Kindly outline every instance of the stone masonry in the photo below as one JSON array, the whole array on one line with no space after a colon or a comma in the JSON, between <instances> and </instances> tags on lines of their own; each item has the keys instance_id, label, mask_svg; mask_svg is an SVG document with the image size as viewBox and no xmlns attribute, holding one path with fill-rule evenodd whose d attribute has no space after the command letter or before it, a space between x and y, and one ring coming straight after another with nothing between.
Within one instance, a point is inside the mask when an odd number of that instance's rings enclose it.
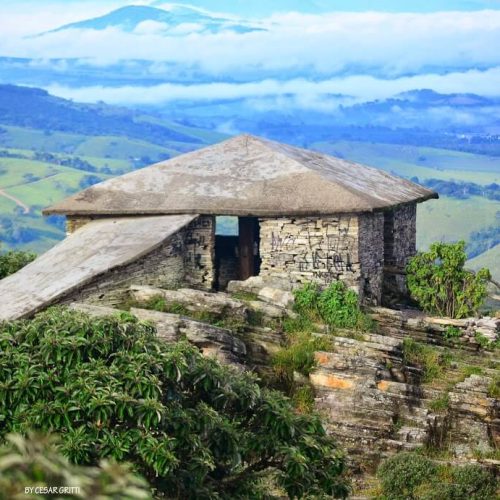
<instances>
[{"instance_id":1,"label":"stone masonry","mask_svg":"<svg viewBox=\"0 0 500 500\"><path fill-rule=\"evenodd\" d=\"M359 286L359 292L365 303L369 303L373 305L380 305L382 298L382 289L384 266L384 216L381 212L372 214L363 214L359 216L359 231L358 235L359 253L359 257L361 268L361 280Z\"/></svg>"},{"instance_id":2,"label":"stone masonry","mask_svg":"<svg viewBox=\"0 0 500 500\"><path fill-rule=\"evenodd\" d=\"M113 306L123 303L128 295L128 289L132 284L136 284L168 288L176 287L185 284L195 288L208 290L212 288L214 277L213 257L214 247L214 217L199 217L186 227L168 239L163 245L146 255L127 265L96 277L90 282L85 284L77 291L66 297L60 302L67 303L74 301ZM74 231L89 221L71 219L71 227Z\"/></svg>"},{"instance_id":3,"label":"stone masonry","mask_svg":"<svg viewBox=\"0 0 500 500\"><path fill-rule=\"evenodd\" d=\"M328 217L264 219L260 219L260 255L262 259L260 276L282 286L294 287L306 282L315 282L324 286L336 280L340 280L359 294L361 299L373 303L380 303L382 282L383 262L383 214L362 214L361 216L348 214Z\"/></svg>"},{"instance_id":4,"label":"stone masonry","mask_svg":"<svg viewBox=\"0 0 500 500\"><path fill-rule=\"evenodd\" d=\"M201 216L196 219L185 229L184 240L184 252L185 282L191 287L209 290L213 288L215 280L215 217L211 216Z\"/></svg>"},{"instance_id":5,"label":"stone masonry","mask_svg":"<svg viewBox=\"0 0 500 500\"><path fill-rule=\"evenodd\" d=\"M405 268L409 260L416 252L416 204L413 203L397 207L390 211L384 213L384 262L385 266L384 287L384 295L399 297L407 295Z\"/></svg>"}]
</instances>

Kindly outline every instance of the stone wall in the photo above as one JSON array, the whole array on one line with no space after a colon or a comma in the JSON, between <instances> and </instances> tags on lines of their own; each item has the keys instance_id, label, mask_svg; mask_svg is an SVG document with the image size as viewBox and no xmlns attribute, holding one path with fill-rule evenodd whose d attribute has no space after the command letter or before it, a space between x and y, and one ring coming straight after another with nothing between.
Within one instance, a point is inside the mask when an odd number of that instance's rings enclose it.
<instances>
[{"instance_id":1,"label":"stone wall","mask_svg":"<svg viewBox=\"0 0 500 500\"><path fill-rule=\"evenodd\" d=\"M361 271L360 294L364 302L373 305L380 305L382 298L382 291L384 260L384 217L383 213L374 213L372 214L362 214L359 218L359 258L361 266Z\"/></svg>"},{"instance_id":2,"label":"stone wall","mask_svg":"<svg viewBox=\"0 0 500 500\"><path fill-rule=\"evenodd\" d=\"M129 287L134 284L149 285L164 288L168 288L181 285L185 279L184 256L184 244L185 230L173 235L161 246L144 256L126 265L112 270L102 275L96 277L90 282L84 285L78 290L65 297L62 303L67 303L76 301L107 306L118 306L127 300Z\"/></svg>"},{"instance_id":3,"label":"stone wall","mask_svg":"<svg viewBox=\"0 0 500 500\"><path fill-rule=\"evenodd\" d=\"M359 293L362 274L358 241L359 221L358 215L340 215L328 217L260 219L260 256L262 260L260 276L284 288L295 287L306 282L316 282L323 286L340 279Z\"/></svg>"},{"instance_id":4,"label":"stone wall","mask_svg":"<svg viewBox=\"0 0 500 500\"><path fill-rule=\"evenodd\" d=\"M76 301L94 304L113 306L123 303L127 299L128 290L131 285L147 285L162 288L169 288L185 285L201 289L211 289L214 279L213 255L215 238L213 217L199 217L183 229L169 238L163 245L135 261L97 277L63 299L63 303ZM72 219L74 231L77 220Z\"/></svg>"},{"instance_id":5,"label":"stone wall","mask_svg":"<svg viewBox=\"0 0 500 500\"><path fill-rule=\"evenodd\" d=\"M185 283L191 287L209 290L213 288L215 280L215 217L211 216L201 216L196 219L186 228L184 241L185 245L184 251Z\"/></svg>"},{"instance_id":6,"label":"stone wall","mask_svg":"<svg viewBox=\"0 0 500 500\"><path fill-rule=\"evenodd\" d=\"M393 297L397 299L407 297L406 277L404 271L409 259L416 253L416 203L399 206L391 211L384 213L384 263L385 267L384 278L384 293L388 298Z\"/></svg>"}]
</instances>

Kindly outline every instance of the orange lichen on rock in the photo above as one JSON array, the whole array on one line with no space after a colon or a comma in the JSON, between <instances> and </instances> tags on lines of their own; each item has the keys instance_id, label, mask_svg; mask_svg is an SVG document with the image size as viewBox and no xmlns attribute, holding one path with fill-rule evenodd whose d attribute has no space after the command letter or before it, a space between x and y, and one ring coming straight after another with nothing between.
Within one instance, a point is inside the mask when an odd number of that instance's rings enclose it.
<instances>
[{"instance_id":1,"label":"orange lichen on rock","mask_svg":"<svg viewBox=\"0 0 500 500\"><path fill-rule=\"evenodd\" d=\"M322 374L316 374L310 374L310 379L313 385L328 387L334 389L343 389L341 390L351 389L354 387L354 383L349 380L339 378L332 375Z\"/></svg>"}]
</instances>

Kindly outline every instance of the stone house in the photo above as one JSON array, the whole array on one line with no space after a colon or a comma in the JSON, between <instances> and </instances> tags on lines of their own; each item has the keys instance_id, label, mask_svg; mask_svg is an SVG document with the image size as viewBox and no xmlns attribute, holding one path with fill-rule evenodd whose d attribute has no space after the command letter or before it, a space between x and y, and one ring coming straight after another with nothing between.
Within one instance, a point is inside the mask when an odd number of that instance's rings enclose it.
<instances>
[{"instance_id":1,"label":"stone house","mask_svg":"<svg viewBox=\"0 0 500 500\"><path fill-rule=\"evenodd\" d=\"M224 290L229 280L244 280L252 276L260 276L275 286L289 289L310 281L325 285L340 279L357 292L364 303L381 304L384 288L404 294L405 288L401 272L416 249L416 203L438 197L436 193L416 184L379 170L326 155L246 135L242 136L97 184L46 209L44 214L66 215L68 238L18 273L15 279L0 282L0 291L10 297L0 308L0 318L22 317L49 304L79 300L113 303L130 283L168 287L180 284L207 290ZM232 235L218 233L216 229L220 217L232 217L237 228ZM14 305L22 301L29 303L23 307Z\"/></svg>"}]
</instances>

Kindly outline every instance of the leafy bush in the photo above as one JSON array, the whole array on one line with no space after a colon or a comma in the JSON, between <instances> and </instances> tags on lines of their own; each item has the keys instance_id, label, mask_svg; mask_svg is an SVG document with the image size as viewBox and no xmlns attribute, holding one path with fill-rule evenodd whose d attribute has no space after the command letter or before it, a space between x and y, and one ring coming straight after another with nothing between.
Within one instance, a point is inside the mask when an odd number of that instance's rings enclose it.
<instances>
[{"instance_id":1,"label":"leafy bush","mask_svg":"<svg viewBox=\"0 0 500 500\"><path fill-rule=\"evenodd\" d=\"M462 330L460 330L460 328L452 326L448 326L443 333L443 337L447 340L453 342L459 339L462 335Z\"/></svg>"},{"instance_id":2,"label":"leafy bush","mask_svg":"<svg viewBox=\"0 0 500 500\"><path fill-rule=\"evenodd\" d=\"M407 267L407 281L410 294L427 313L454 318L464 318L476 314L487 296L487 284L491 277L490 272L486 269L481 269L476 273L463 269L467 258L465 251L465 242L461 241L457 243L433 243L428 252L421 252L411 259Z\"/></svg>"},{"instance_id":3,"label":"leafy bush","mask_svg":"<svg viewBox=\"0 0 500 500\"><path fill-rule=\"evenodd\" d=\"M300 288L294 291L294 307L297 312L301 314L308 315L312 315L317 312L318 306L318 302L320 294L320 290L317 284L313 283L307 283Z\"/></svg>"},{"instance_id":4,"label":"leafy bush","mask_svg":"<svg viewBox=\"0 0 500 500\"><path fill-rule=\"evenodd\" d=\"M271 472L276 475L278 484L291 497L320 494L342 497L348 493L343 477L344 460L333 440L326 433L317 415L298 415L282 393L259 387L255 376L236 372L202 356L196 348L185 343L167 344L158 339L152 326L138 322L132 317L96 319L73 311L51 309L31 320L0 324L0 415L4 415L0 438L9 432L27 433L30 429L61 434L61 450L73 463L95 466L102 458L130 462L158 490L183 498L259 498L259 478Z\"/></svg>"},{"instance_id":5,"label":"leafy bush","mask_svg":"<svg viewBox=\"0 0 500 500\"><path fill-rule=\"evenodd\" d=\"M7 435L7 443L0 448L0 498L5 499L20 498L26 487L68 488L79 488L78 495L74 494L69 489L68 494L60 493L56 498L91 498L125 500L151 499L150 489L147 482L132 472L128 466L120 465L104 460L100 462L99 467L85 467L72 464L57 450L57 442L53 436L49 437L31 434L27 439L17 434Z\"/></svg>"},{"instance_id":6,"label":"leafy bush","mask_svg":"<svg viewBox=\"0 0 500 500\"><path fill-rule=\"evenodd\" d=\"M17 251L11 251L0 253L0 280L10 275L15 273L25 266L31 262L36 258L36 254L31 252Z\"/></svg>"},{"instance_id":7,"label":"leafy bush","mask_svg":"<svg viewBox=\"0 0 500 500\"><path fill-rule=\"evenodd\" d=\"M294 306L296 311L301 315L313 320L321 320L331 327L358 329L364 331L372 329L373 323L369 317L360 310L358 297L355 292L347 288L343 282L339 281L334 281L322 292L316 284L307 284L294 292L295 302Z\"/></svg>"},{"instance_id":8,"label":"leafy bush","mask_svg":"<svg viewBox=\"0 0 500 500\"><path fill-rule=\"evenodd\" d=\"M384 500L404 500L408 499L421 500L495 500L498 481L493 473L477 465L453 466L443 465L438 467L429 459L415 452L404 452L395 455L381 464L377 474L381 482L383 496Z\"/></svg>"},{"instance_id":9,"label":"leafy bush","mask_svg":"<svg viewBox=\"0 0 500 500\"><path fill-rule=\"evenodd\" d=\"M377 474L380 480L385 499L389 500L416 499L415 492L420 485L430 482L435 475L437 470L432 461L427 458L415 453L404 452L397 454L383 462L379 468Z\"/></svg>"}]
</instances>

